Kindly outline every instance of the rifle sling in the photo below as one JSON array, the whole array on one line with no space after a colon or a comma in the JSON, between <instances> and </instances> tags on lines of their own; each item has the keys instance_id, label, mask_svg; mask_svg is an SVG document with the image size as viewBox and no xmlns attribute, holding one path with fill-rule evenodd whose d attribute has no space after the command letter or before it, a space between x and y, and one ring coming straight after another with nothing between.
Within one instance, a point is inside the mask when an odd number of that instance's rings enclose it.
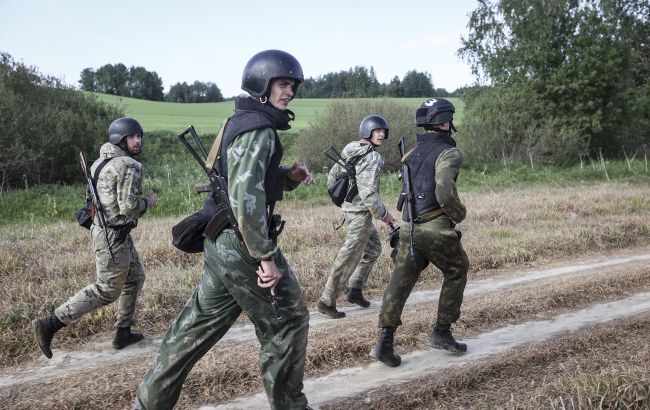
<instances>
[{"instance_id":1,"label":"rifle sling","mask_svg":"<svg viewBox=\"0 0 650 410\"><path fill-rule=\"evenodd\" d=\"M413 148L401 157L400 161L402 162L400 163L404 163L406 160L414 150L415 148L415 147Z\"/></svg>"},{"instance_id":2,"label":"rifle sling","mask_svg":"<svg viewBox=\"0 0 650 410\"><path fill-rule=\"evenodd\" d=\"M100 164L96 168L91 178L92 187L97 197L97 201L99 202L99 195L96 186L96 182L98 178L100 173L104 167L112 158L104 158ZM97 211L97 208L101 208L101 203L97 204L89 205L87 201L87 205L90 209L90 218L94 224L95 215ZM90 190L90 187L87 188Z\"/></svg>"},{"instance_id":3,"label":"rifle sling","mask_svg":"<svg viewBox=\"0 0 650 410\"><path fill-rule=\"evenodd\" d=\"M441 208L437 208L424 214L414 218L414 222L417 223L422 223L430 221L437 218L439 216L443 214L444 214L444 212Z\"/></svg>"},{"instance_id":4,"label":"rifle sling","mask_svg":"<svg viewBox=\"0 0 650 410\"><path fill-rule=\"evenodd\" d=\"M227 117L224 121L212 146L205 162L205 168L209 169L213 168L215 162L219 156L221 144L225 128L230 117Z\"/></svg>"},{"instance_id":5,"label":"rifle sling","mask_svg":"<svg viewBox=\"0 0 650 410\"><path fill-rule=\"evenodd\" d=\"M113 157L109 158L105 158L98 166L93 174L92 181L94 187L96 191L96 182L99 175L101 171L104 167L112 158Z\"/></svg>"}]
</instances>

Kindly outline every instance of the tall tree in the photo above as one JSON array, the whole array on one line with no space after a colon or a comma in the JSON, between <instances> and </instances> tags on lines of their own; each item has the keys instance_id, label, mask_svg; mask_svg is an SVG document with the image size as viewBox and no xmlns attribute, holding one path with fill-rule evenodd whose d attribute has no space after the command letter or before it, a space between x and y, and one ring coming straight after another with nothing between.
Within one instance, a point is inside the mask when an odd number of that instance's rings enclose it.
<instances>
[{"instance_id":1,"label":"tall tree","mask_svg":"<svg viewBox=\"0 0 650 410\"><path fill-rule=\"evenodd\" d=\"M82 90L87 91L92 91L92 92L96 91L96 84L95 73L92 68L85 68L81 73L79 83Z\"/></svg>"},{"instance_id":2,"label":"tall tree","mask_svg":"<svg viewBox=\"0 0 650 410\"><path fill-rule=\"evenodd\" d=\"M427 72L422 73L412 70L407 72L401 83L402 92L404 97L426 97L434 95L434 88L431 79L431 75Z\"/></svg>"},{"instance_id":3,"label":"tall tree","mask_svg":"<svg viewBox=\"0 0 650 410\"><path fill-rule=\"evenodd\" d=\"M470 62L473 71L487 82L497 86L509 87L513 89L524 87L531 93L529 98L537 103L526 106L505 106L502 115L517 115L533 106L537 107L535 113L529 112L539 124L553 122L556 129L572 129L589 139L592 148L602 148L611 153L619 152L621 145L637 138L638 130L633 127L620 127L624 124L643 126L634 115L634 108L638 103L638 89L648 83L649 73L650 4L642 0L532 0L525 2L517 0L504 0L498 1L480 0L478 8L471 13L469 24L470 32L459 53Z\"/></svg>"},{"instance_id":4,"label":"tall tree","mask_svg":"<svg viewBox=\"0 0 650 410\"><path fill-rule=\"evenodd\" d=\"M110 64L106 64L98 69L95 74L96 77L97 91L102 93L115 95L130 96L128 89L127 83L129 79L129 71L125 65L120 63L114 65Z\"/></svg>"},{"instance_id":5,"label":"tall tree","mask_svg":"<svg viewBox=\"0 0 650 410\"><path fill-rule=\"evenodd\" d=\"M193 84L189 85L185 82L172 85L165 99L170 102L191 103L218 102L225 101L220 90L216 84L211 82L206 83L199 81L195 81Z\"/></svg>"},{"instance_id":6,"label":"tall tree","mask_svg":"<svg viewBox=\"0 0 650 410\"><path fill-rule=\"evenodd\" d=\"M149 72L143 67L132 67L129 68L129 75L127 83L128 92L130 97L155 101L161 101L164 99L164 95L162 81L156 72Z\"/></svg>"}]
</instances>

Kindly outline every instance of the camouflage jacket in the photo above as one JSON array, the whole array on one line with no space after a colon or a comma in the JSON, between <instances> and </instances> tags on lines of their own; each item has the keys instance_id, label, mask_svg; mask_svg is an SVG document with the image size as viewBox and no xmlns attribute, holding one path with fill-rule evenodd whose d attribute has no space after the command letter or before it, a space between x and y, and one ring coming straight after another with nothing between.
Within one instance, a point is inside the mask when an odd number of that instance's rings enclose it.
<instances>
[{"instance_id":1,"label":"camouflage jacket","mask_svg":"<svg viewBox=\"0 0 650 410\"><path fill-rule=\"evenodd\" d=\"M356 172L356 178L359 194L353 198L352 202L344 202L342 205L342 210L348 212L369 211L375 219L383 220L388 211L385 205L381 200L379 195L380 191L380 176L383 165L383 160L380 154L376 151L372 150L359 161L355 166ZM354 141L346 145L340 155L346 160L366 153L373 147L368 144L363 144L358 141ZM344 172L343 167L336 163L328 173L328 186L331 186L335 181L337 176Z\"/></svg>"},{"instance_id":2,"label":"camouflage jacket","mask_svg":"<svg viewBox=\"0 0 650 410\"><path fill-rule=\"evenodd\" d=\"M123 225L130 222L137 223L137 219L143 215L147 208L147 200L140 197L143 178L143 166L119 147L107 142L100 148L100 156L93 164L90 171L92 175L99 164L105 159L111 159L100 172L96 182L97 191L108 225L112 226Z\"/></svg>"},{"instance_id":3,"label":"camouflage jacket","mask_svg":"<svg viewBox=\"0 0 650 410\"><path fill-rule=\"evenodd\" d=\"M462 222L466 216L466 208L461 201L458 194L456 186L455 179L458 174L463 161L463 155L461 150L457 148L450 148L440 154L435 164L435 176L436 188L435 190L436 198L441 208L445 213L453 222L458 223Z\"/></svg>"},{"instance_id":4,"label":"camouflage jacket","mask_svg":"<svg viewBox=\"0 0 650 410\"><path fill-rule=\"evenodd\" d=\"M268 223L266 211L266 195L264 187L264 183L267 167L276 148L275 143L275 131L271 128L264 128L243 133L232 141L227 150L228 160L228 191L232 208L240 229L245 244L251 256L256 259L265 260L270 258L278 249L277 244L268 237ZM288 167L280 166L280 174L283 179L283 189L288 191L297 187L299 183L290 180L287 175Z\"/></svg>"}]
</instances>

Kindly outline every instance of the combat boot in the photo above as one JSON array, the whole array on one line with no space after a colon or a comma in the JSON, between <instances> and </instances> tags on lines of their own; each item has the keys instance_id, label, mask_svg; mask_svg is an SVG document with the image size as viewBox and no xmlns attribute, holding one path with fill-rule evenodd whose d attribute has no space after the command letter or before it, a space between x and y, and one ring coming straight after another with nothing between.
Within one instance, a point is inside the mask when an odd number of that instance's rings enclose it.
<instances>
[{"instance_id":1,"label":"combat boot","mask_svg":"<svg viewBox=\"0 0 650 410\"><path fill-rule=\"evenodd\" d=\"M119 350L127 346L137 342L143 339L143 334L138 332L131 332L131 327L126 327L122 328L117 328L116 334L113 340L112 344L113 348Z\"/></svg>"},{"instance_id":2,"label":"combat boot","mask_svg":"<svg viewBox=\"0 0 650 410\"><path fill-rule=\"evenodd\" d=\"M34 319L31 323L37 341L42 352L48 359L52 358L51 344L54 334L59 330L65 326L53 313L48 316L41 319Z\"/></svg>"},{"instance_id":3,"label":"combat boot","mask_svg":"<svg viewBox=\"0 0 650 410\"><path fill-rule=\"evenodd\" d=\"M398 367L401 363L401 358L399 355L395 355L393 346L395 329L390 327L383 327L371 356L372 357L390 367Z\"/></svg>"},{"instance_id":4,"label":"combat boot","mask_svg":"<svg viewBox=\"0 0 650 410\"><path fill-rule=\"evenodd\" d=\"M347 295L347 301L351 303L356 304L364 308L366 308L370 306L370 302L368 301L363 297L362 290L358 288L351 288L349 293Z\"/></svg>"},{"instance_id":5,"label":"combat boot","mask_svg":"<svg viewBox=\"0 0 650 410\"><path fill-rule=\"evenodd\" d=\"M337 319L345 317L345 312L339 311L337 310L335 306L330 307L330 306L325 305L322 301L319 301L317 305L317 310L321 313L330 317L334 319Z\"/></svg>"},{"instance_id":6,"label":"combat boot","mask_svg":"<svg viewBox=\"0 0 650 410\"><path fill-rule=\"evenodd\" d=\"M433 329L430 339L430 346L434 348L447 350L452 352L459 353L463 353L467 351L467 345L463 343L458 343L453 337L450 329L450 325L446 325L436 324Z\"/></svg>"}]
</instances>

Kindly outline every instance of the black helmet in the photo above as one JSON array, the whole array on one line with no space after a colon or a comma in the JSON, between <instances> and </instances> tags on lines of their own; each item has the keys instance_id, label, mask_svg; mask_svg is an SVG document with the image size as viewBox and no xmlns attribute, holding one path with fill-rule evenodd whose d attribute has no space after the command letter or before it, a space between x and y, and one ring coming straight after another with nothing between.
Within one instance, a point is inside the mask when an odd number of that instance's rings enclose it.
<instances>
[{"instance_id":1,"label":"black helmet","mask_svg":"<svg viewBox=\"0 0 650 410\"><path fill-rule=\"evenodd\" d=\"M376 115L371 115L364 118L360 124L359 129L359 136L362 138L370 139L373 130L378 129L386 129L386 134L385 139L388 139L389 129L388 123L382 116Z\"/></svg>"},{"instance_id":2,"label":"black helmet","mask_svg":"<svg viewBox=\"0 0 650 410\"><path fill-rule=\"evenodd\" d=\"M270 86L270 81L275 78L289 78L295 80L294 93L299 84L304 80L304 78L301 66L297 59L290 54L280 50L265 50L254 55L248 62L243 71L241 88L252 96L257 97L267 96Z\"/></svg>"},{"instance_id":3,"label":"black helmet","mask_svg":"<svg viewBox=\"0 0 650 410\"><path fill-rule=\"evenodd\" d=\"M126 136L139 133L143 135L143 130L140 124L133 118L124 117L115 120L111 123L108 130L109 138L109 143L116 145Z\"/></svg>"},{"instance_id":4,"label":"black helmet","mask_svg":"<svg viewBox=\"0 0 650 410\"><path fill-rule=\"evenodd\" d=\"M442 98L434 98L424 101L416 111L415 121L415 125L419 127L426 125L434 125L448 122L452 122L455 109L451 102ZM452 129L455 129L452 124Z\"/></svg>"}]
</instances>

